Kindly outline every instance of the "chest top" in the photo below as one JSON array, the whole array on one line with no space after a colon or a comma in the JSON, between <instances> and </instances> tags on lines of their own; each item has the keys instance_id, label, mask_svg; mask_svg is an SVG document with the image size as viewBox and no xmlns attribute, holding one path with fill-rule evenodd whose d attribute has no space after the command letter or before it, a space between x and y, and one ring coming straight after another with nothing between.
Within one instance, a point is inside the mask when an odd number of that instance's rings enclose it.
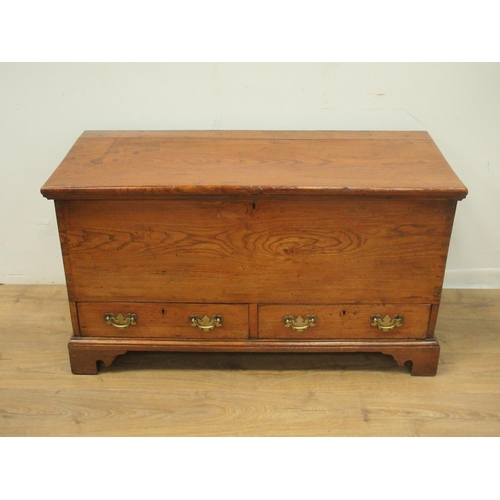
<instances>
[{"instance_id":1,"label":"chest top","mask_svg":"<svg viewBox=\"0 0 500 500\"><path fill-rule=\"evenodd\" d=\"M41 189L43 195L50 199L139 199L191 195L229 194L270 195L397 195L447 198L457 200L464 198L468 191L449 166L427 132L414 132L247 131L88 131L83 133L53 174Z\"/></svg>"}]
</instances>

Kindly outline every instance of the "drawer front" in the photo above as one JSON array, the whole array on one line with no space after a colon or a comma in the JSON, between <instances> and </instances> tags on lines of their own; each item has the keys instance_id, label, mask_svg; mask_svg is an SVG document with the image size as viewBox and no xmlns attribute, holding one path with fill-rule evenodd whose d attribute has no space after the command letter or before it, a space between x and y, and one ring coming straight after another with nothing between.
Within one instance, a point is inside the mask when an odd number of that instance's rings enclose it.
<instances>
[{"instance_id":1,"label":"drawer front","mask_svg":"<svg viewBox=\"0 0 500 500\"><path fill-rule=\"evenodd\" d=\"M90 303L80 302L78 306L78 312L81 335L87 337L163 338L192 340L241 339L248 338L248 305L208 304L173 304L117 302Z\"/></svg>"},{"instance_id":2,"label":"drawer front","mask_svg":"<svg viewBox=\"0 0 500 500\"><path fill-rule=\"evenodd\" d=\"M70 300L79 301L104 301L110 299L134 302L264 303L287 304L303 301L320 304L349 303L434 303L439 301L454 208L448 201L354 196L332 197L297 196L293 197L214 197L207 199L178 198L165 200L81 201L65 202L64 210L58 211Z\"/></svg>"},{"instance_id":3,"label":"drawer front","mask_svg":"<svg viewBox=\"0 0 500 500\"><path fill-rule=\"evenodd\" d=\"M402 338L415 339L426 338L430 312L430 305L423 305L393 304L387 305L366 304L362 305L259 305L258 337L262 339L301 339L305 340L352 339L387 339Z\"/></svg>"}]
</instances>

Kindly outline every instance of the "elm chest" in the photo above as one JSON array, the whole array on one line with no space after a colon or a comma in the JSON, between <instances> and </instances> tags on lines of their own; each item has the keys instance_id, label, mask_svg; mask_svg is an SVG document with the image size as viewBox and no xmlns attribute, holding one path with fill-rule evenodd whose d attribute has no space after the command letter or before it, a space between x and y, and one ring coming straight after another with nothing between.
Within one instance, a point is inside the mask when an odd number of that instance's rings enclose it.
<instances>
[{"instance_id":1,"label":"elm chest","mask_svg":"<svg viewBox=\"0 0 500 500\"><path fill-rule=\"evenodd\" d=\"M435 375L440 349L434 333L456 203L468 193L426 132L272 132L238 131L170 132L84 132L42 189L42 195L55 201L73 328L68 347L73 374L97 374L97 362L112 363L116 356L131 351L380 352L391 355L401 365L410 362L413 375Z\"/></svg>"}]
</instances>

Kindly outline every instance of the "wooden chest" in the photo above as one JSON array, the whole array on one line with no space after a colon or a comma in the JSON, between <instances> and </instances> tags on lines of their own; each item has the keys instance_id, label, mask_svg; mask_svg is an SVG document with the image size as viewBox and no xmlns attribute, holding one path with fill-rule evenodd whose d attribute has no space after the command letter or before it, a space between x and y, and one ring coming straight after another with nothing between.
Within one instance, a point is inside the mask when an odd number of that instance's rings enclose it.
<instances>
[{"instance_id":1,"label":"wooden chest","mask_svg":"<svg viewBox=\"0 0 500 500\"><path fill-rule=\"evenodd\" d=\"M456 204L467 192L426 132L266 132L238 131L170 132L84 132L42 189L43 196L55 200L73 327L69 350L73 374L96 374L98 360L109 366L117 355L130 351L382 352L393 356L400 365L411 362L413 375L435 375L440 350L434 332Z\"/></svg>"}]
</instances>

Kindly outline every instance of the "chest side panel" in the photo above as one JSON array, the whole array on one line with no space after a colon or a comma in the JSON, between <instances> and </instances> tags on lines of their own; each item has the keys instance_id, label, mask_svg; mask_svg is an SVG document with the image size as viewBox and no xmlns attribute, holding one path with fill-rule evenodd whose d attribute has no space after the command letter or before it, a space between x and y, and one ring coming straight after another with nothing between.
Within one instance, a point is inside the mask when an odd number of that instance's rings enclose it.
<instances>
[{"instance_id":1,"label":"chest side panel","mask_svg":"<svg viewBox=\"0 0 500 500\"><path fill-rule=\"evenodd\" d=\"M439 301L455 205L454 201L436 199L426 200L415 198L282 196L278 197L226 197L182 198L162 200L64 201L66 224L61 238L70 271L69 290L71 300L82 301L118 300L126 301L258 303L435 303Z\"/></svg>"}]
</instances>

